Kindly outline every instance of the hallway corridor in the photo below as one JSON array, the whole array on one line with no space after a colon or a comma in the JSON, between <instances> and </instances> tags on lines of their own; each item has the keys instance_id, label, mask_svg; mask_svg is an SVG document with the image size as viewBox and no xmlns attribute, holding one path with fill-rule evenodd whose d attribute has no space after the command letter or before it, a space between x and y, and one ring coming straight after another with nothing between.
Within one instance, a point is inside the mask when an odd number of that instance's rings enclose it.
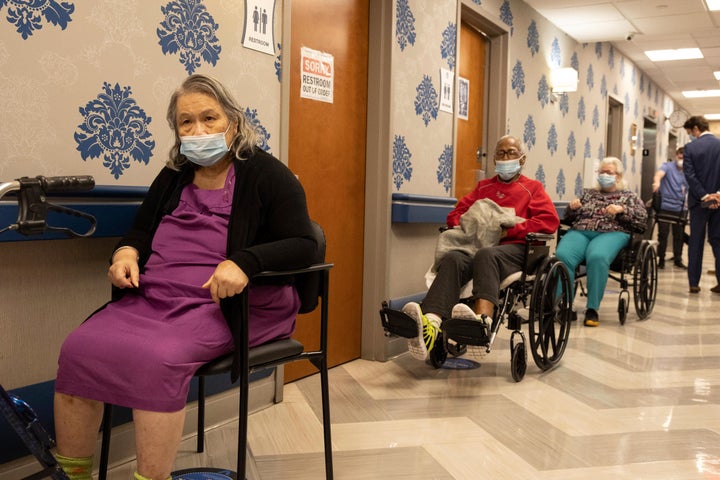
<instances>
[{"instance_id":1,"label":"hallway corridor","mask_svg":"<svg viewBox=\"0 0 720 480\"><path fill-rule=\"evenodd\" d=\"M659 272L659 290L655 309L649 321L638 322L632 305L626 325L619 325L616 311L618 284L610 279L600 312L601 326L595 329L573 324L569 346L558 368L542 374L530 359L525 380L517 384L510 377L509 331L502 328L493 350L478 370L435 370L405 354L386 363L357 360L330 370L335 477L342 480L379 479L493 479L551 480L600 479L720 479L720 295L708 291L715 283L713 276L703 273L701 294L688 295L686 272L670 266ZM250 441L261 479L324 479L318 376L314 376L286 385L284 402L251 416ZM201 465L220 467L234 466L236 421L209 430L206 454L194 454L194 436L185 440L177 461L177 469ZM133 464L114 469L109 480L127 480ZM712 266L712 253L705 250L704 273ZM584 298L575 302L582 313Z\"/></svg>"}]
</instances>

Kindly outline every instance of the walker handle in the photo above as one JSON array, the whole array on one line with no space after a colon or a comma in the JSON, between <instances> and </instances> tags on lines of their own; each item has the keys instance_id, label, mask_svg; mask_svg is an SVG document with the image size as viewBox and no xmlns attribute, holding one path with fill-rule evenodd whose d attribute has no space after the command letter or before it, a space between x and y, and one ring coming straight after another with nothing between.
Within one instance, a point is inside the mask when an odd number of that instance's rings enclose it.
<instances>
[{"instance_id":1,"label":"walker handle","mask_svg":"<svg viewBox=\"0 0 720 480\"><path fill-rule=\"evenodd\" d=\"M91 190L95 185L94 178L90 176L62 176L50 177L38 176L34 178L26 177L18 178L15 182L0 184L0 198L3 194L17 191L18 214L17 222L1 230L0 233L6 230L14 230L23 235L34 235L41 234L48 230L63 233L70 237L87 237L93 234L96 228L96 218L89 214L63 206L53 204L47 201L47 193L71 193ZM89 223L88 229L83 233L76 232L70 228L51 226L46 222L48 210L82 218Z\"/></svg>"}]
</instances>

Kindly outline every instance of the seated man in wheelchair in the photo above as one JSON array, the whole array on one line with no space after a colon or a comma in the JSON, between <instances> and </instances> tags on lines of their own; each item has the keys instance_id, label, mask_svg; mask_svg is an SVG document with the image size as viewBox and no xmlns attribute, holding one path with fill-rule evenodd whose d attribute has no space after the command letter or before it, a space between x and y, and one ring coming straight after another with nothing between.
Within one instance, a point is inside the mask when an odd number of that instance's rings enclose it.
<instances>
[{"instance_id":1,"label":"seated man in wheelchair","mask_svg":"<svg viewBox=\"0 0 720 480\"><path fill-rule=\"evenodd\" d=\"M625 187L622 162L616 157L606 157L599 163L597 183L595 188L585 190L581 198L572 200L568 205L563 221L571 226L558 243L556 255L567 267L573 284L575 271L578 265L585 259L587 271L587 304L584 322L585 326L595 327L599 325L598 311L607 283L610 265L621 250L628 245L632 232L643 232L646 226L647 216L646 207L639 197Z\"/></svg>"},{"instance_id":2,"label":"seated man in wheelchair","mask_svg":"<svg viewBox=\"0 0 720 480\"><path fill-rule=\"evenodd\" d=\"M448 250L435 265L437 274L421 304L409 302L401 310L416 321L417 327L417 337L408 339L408 347L413 357L425 361L434 346L443 320L451 318L472 319L483 323L487 329L491 326L493 311L497 305L500 281L510 275L523 269L526 235L531 232L553 234L559 226L559 218L552 201L545 191L542 184L521 174L521 170L526 161L524 147L520 139L508 135L502 137L497 143L494 153L496 176L480 181L472 192L461 199L447 217L447 227L458 228L461 216L478 200L489 199L499 206L513 208L516 216L525 220L511 227L502 229L498 245L479 248L473 256L462 250ZM473 284L471 300L474 308L459 302L462 287L472 279ZM468 354L480 358L486 353L484 347L468 345Z\"/></svg>"}]
</instances>

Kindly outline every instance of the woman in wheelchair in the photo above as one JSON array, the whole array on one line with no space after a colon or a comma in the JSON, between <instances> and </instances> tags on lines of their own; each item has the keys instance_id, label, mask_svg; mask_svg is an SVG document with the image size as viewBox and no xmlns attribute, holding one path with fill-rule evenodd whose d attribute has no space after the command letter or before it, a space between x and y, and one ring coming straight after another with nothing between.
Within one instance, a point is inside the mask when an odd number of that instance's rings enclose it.
<instances>
[{"instance_id":1,"label":"woman in wheelchair","mask_svg":"<svg viewBox=\"0 0 720 480\"><path fill-rule=\"evenodd\" d=\"M480 181L472 192L461 199L447 217L447 227L454 228L459 226L461 217L477 200L490 199L499 206L513 208L516 216L525 220L511 227L501 229L499 245L481 248L473 255L457 250L449 250L436 264L437 274L421 304L410 302L401 310L416 321L418 336L408 339L408 348L413 357L425 361L434 347L443 319L456 318L476 320L490 328L494 309L498 304L499 285L502 279L521 270L524 262L525 238L529 232L554 234L559 225L559 218L553 203L540 182L529 178L520 173L526 159L523 143L517 138L509 135L501 138L497 143L494 154L496 176ZM462 286L472 280L472 307L464 303L459 303ZM482 358L485 354L485 347L468 345L468 355Z\"/></svg>"},{"instance_id":2,"label":"woman in wheelchair","mask_svg":"<svg viewBox=\"0 0 720 480\"><path fill-rule=\"evenodd\" d=\"M614 157L606 157L600 163L598 168L597 187L585 190L581 198L572 200L568 205L563 221L571 227L561 238L557 247L556 255L567 267L571 277L571 284L574 284L574 274L578 265L584 260L587 268L587 305L585 314L584 325L594 327L599 325L598 311L608 279L610 265L618 254L628 243L632 232L644 230L646 226L647 212L645 205L634 193L627 189L623 180L623 167L621 161Z\"/></svg>"}]
</instances>

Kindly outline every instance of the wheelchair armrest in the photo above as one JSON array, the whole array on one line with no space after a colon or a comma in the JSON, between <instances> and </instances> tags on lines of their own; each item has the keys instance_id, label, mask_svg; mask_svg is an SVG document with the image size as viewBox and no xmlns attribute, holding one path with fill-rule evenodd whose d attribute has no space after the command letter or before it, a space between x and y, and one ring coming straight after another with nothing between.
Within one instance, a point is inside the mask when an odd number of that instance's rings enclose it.
<instances>
[{"instance_id":1,"label":"wheelchair armrest","mask_svg":"<svg viewBox=\"0 0 720 480\"><path fill-rule=\"evenodd\" d=\"M525 240L527 242L545 242L553 240L556 236L553 234L548 234L536 232L531 232L526 235Z\"/></svg>"}]
</instances>

